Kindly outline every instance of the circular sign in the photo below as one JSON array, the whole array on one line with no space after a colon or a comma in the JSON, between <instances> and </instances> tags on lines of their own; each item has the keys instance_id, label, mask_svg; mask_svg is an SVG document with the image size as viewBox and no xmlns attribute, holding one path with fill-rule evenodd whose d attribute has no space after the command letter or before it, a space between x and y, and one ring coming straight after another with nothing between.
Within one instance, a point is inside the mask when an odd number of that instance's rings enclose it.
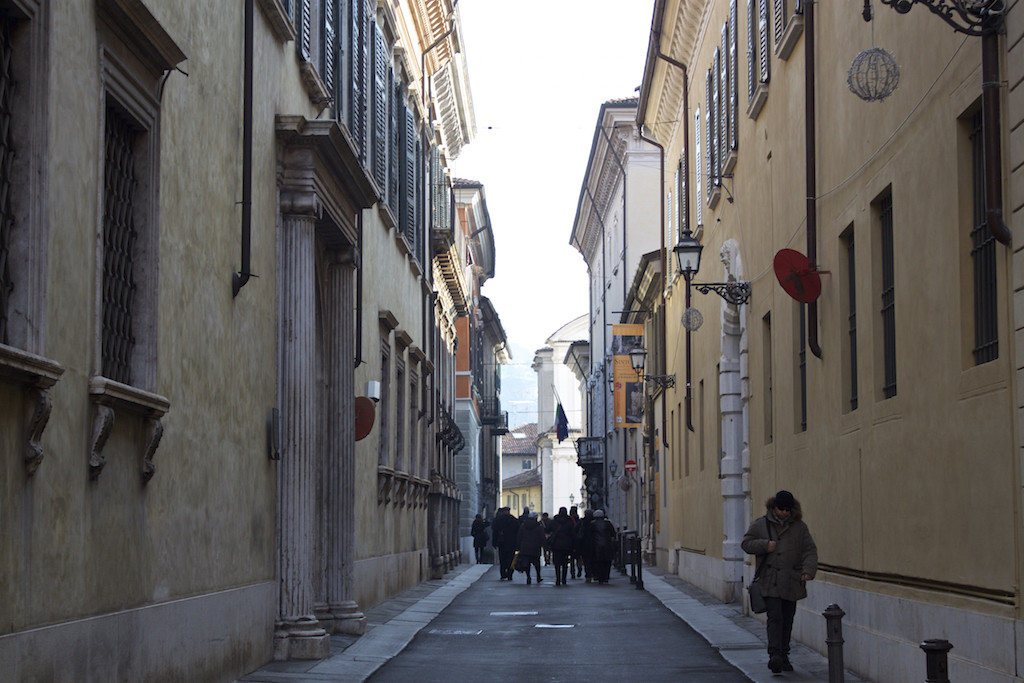
<instances>
[{"instance_id":1,"label":"circular sign","mask_svg":"<svg viewBox=\"0 0 1024 683\"><path fill-rule=\"evenodd\" d=\"M636 461L631 459L625 462L625 470L629 472L633 472L637 470L637 465Z\"/></svg>"},{"instance_id":2,"label":"circular sign","mask_svg":"<svg viewBox=\"0 0 1024 683\"><path fill-rule=\"evenodd\" d=\"M372 429L375 419L375 405L373 401L367 397L362 396L355 399L355 440L359 441L366 437Z\"/></svg>"},{"instance_id":3,"label":"circular sign","mask_svg":"<svg viewBox=\"0 0 1024 683\"><path fill-rule=\"evenodd\" d=\"M792 298L802 303L811 303L819 297L821 292L821 281L817 270L807 257L793 249L782 249L775 255L773 264L776 277L783 288Z\"/></svg>"}]
</instances>

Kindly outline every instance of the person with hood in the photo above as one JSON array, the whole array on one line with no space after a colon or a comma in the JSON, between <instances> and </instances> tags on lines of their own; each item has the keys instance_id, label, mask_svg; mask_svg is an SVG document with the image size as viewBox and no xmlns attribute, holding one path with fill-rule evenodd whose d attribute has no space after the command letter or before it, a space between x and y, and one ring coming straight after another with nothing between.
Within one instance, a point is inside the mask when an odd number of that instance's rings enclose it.
<instances>
[{"instance_id":1,"label":"person with hood","mask_svg":"<svg viewBox=\"0 0 1024 683\"><path fill-rule=\"evenodd\" d=\"M584 512L584 516L577 528L577 545L575 550L582 562L586 583L591 583L593 577L592 570L592 565L593 555L590 534L590 527L594 518L593 511L588 509Z\"/></svg>"},{"instance_id":2,"label":"person with hood","mask_svg":"<svg viewBox=\"0 0 1024 683\"><path fill-rule=\"evenodd\" d=\"M575 526L565 507L561 507L558 513L551 521L550 528L549 543L556 575L556 586L565 585L570 561L575 541Z\"/></svg>"},{"instance_id":3,"label":"person with hood","mask_svg":"<svg viewBox=\"0 0 1024 683\"><path fill-rule=\"evenodd\" d=\"M589 528L589 535L591 543L592 561L591 559L593 577L598 583L605 584L609 581L612 562L615 557L615 544L616 532L614 526L605 516L604 510L594 510L594 517Z\"/></svg>"},{"instance_id":4,"label":"person with hood","mask_svg":"<svg viewBox=\"0 0 1024 683\"><path fill-rule=\"evenodd\" d=\"M576 579L581 577L583 573L580 552L578 531L580 526L581 520L577 506L573 505L570 509L569 516L573 524L574 534L574 539L572 551L570 555L570 572L571 578Z\"/></svg>"},{"instance_id":5,"label":"person with hood","mask_svg":"<svg viewBox=\"0 0 1024 683\"><path fill-rule=\"evenodd\" d=\"M537 513L529 513L529 515L521 522L517 536L517 548L520 556L518 562L525 566L526 580L527 585L531 583L530 566L535 567L538 584L542 581L540 573L541 569L540 560L545 539L544 529L538 519Z\"/></svg>"},{"instance_id":6,"label":"person with hood","mask_svg":"<svg viewBox=\"0 0 1024 683\"><path fill-rule=\"evenodd\" d=\"M488 538L487 528L491 523L485 520L481 514L476 515L471 527L471 534L473 538L476 563L478 564L482 562L483 552L486 547Z\"/></svg>"},{"instance_id":7,"label":"person with hood","mask_svg":"<svg viewBox=\"0 0 1024 683\"><path fill-rule=\"evenodd\" d=\"M767 607L768 668L774 673L794 670L789 660L790 642L797 601L807 597L806 583L815 577L818 562L816 546L802 515L801 507L790 491L781 490L766 501L766 513L754 521L747 531L741 544L743 551L756 556L758 562L762 564L758 581Z\"/></svg>"},{"instance_id":8,"label":"person with hood","mask_svg":"<svg viewBox=\"0 0 1024 683\"><path fill-rule=\"evenodd\" d=\"M499 558L500 580L512 580L514 568L511 566L516 548L517 534L520 523L518 519L511 514L509 506L498 509L492 525L492 546L497 549Z\"/></svg>"}]
</instances>

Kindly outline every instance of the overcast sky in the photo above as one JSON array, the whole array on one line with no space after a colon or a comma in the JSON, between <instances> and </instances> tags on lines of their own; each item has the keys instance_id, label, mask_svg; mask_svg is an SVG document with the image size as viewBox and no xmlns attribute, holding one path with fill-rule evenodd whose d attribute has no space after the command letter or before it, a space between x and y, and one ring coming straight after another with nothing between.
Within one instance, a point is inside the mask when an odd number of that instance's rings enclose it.
<instances>
[{"instance_id":1,"label":"overcast sky","mask_svg":"<svg viewBox=\"0 0 1024 683\"><path fill-rule=\"evenodd\" d=\"M579 252L569 245L578 200L600 107L605 101L636 96L641 84L654 0L459 0L478 135L454 162L454 176L483 182L496 245L495 277L484 285L483 292L494 304L511 344L527 352L516 351L512 362L530 365L535 350L563 325L588 311L587 269Z\"/></svg>"}]
</instances>

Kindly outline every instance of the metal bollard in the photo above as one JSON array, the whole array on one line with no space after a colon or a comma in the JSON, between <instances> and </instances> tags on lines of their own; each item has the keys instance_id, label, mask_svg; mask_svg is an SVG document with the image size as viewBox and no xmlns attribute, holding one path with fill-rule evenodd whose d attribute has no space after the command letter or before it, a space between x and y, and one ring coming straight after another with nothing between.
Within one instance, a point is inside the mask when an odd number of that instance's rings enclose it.
<instances>
[{"instance_id":1,"label":"metal bollard","mask_svg":"<svg viewBox=\"0 0 1024 683\"><path fill-rule=\"evenodd\" d=\"M948 672L948 653L953 647L946 639L927 639L919 646L926 652L926 683L949 683Z\"/></svg>"},{"instance_id":2,"label":"metal bollard","mask_svg":"<svg viewBox=\"0 0 1024 683\"><path fill-rule=\"evenodd\" d=\"M636 543L635 562L636 571L635 574L636 578L635 585L638 590L644 590L642 563L643 565L642 554L642 541L638 534L635 543Z\"/></svg>"},{"instance_id":3,"label":"metal bollard","mask_svg":"<svg viewBox=\"0 0 1024 683\"><path fill-rule=\"evenodd\" d=\"M828 654L829 676L829 683L843 683L845 679L842 628L841 620L846 613L835 603L829 605L823 613L826 620L826 641Z\"/></svg>"}]
</instances>

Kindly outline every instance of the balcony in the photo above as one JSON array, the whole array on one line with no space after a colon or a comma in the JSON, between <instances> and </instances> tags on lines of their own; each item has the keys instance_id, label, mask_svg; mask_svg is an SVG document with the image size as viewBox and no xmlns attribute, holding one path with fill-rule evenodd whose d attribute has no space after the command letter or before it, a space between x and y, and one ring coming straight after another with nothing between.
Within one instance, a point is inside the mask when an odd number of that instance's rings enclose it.
<instances>
[{"instance_id":1,"label":"balcony","mask_svg":"<svg viewBox=\"0 0 1024 683\"><path fill-rule=\"evenodd\" d=\"M604 459L604 445L602 437L582 437L576 440L576 445L578 456L578 464L583 467L602 464Z\"/></svg>"}]
</instances>

